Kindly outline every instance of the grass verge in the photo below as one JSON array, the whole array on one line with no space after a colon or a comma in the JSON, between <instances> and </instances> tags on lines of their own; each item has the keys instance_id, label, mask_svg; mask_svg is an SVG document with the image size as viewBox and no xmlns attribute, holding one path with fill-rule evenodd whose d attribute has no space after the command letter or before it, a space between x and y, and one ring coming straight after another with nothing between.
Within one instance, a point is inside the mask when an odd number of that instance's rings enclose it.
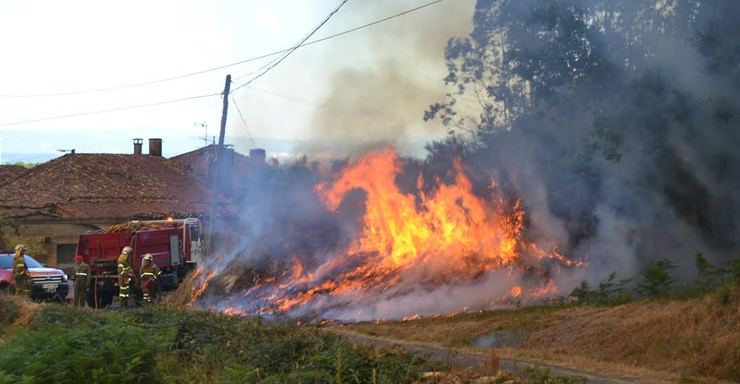
<instances>
[{"instance_id":1,"label":"grass verge","mask_svg":"<svg viewBox=\"0 0 740 384\"><path fill-rule=\"evenodd\" d=\"M396 350L377 350L354 347L339 337L320 332L314 328L275 324L260 324L257 320L209 313L160 307L120 312L90 311L55 305L36 305L33 317L20 319L25 303L14 298L0 297L0 329L10 330L0 343L0 383L76 383L81 382L112 383L410 383L419 379L422 372L433 368L424 359Z\"/></svg>"},{"instance_id":2,"label":"grass verge","mask_svg":"<svg viewBox=\"0 0 740 384\"><path fill-rule=\"evenodd\" d=\"M529 356L554 356L549 361L579 361L579 368L588 369L588 360L596 370L604 363L669 372L679 377L740 382L740 289L735 289L728 300L719 300L715 294L688 300L653 299L612 306L548 306L465 314L449 317L428 318L409 321L354 324L343 327L357 332L395 339L435 343L450 347L474 347L483 345Z\"/></svg>"}]
</instances>

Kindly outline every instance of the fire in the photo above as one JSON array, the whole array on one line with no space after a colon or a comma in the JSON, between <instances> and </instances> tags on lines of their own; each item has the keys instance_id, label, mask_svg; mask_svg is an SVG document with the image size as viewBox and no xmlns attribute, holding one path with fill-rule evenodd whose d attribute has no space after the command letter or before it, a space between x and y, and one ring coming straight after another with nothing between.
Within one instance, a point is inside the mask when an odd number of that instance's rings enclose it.
<instances>
[{"instance_id":1,"label":"fire","mask_svg":"<svg viewBox=\"0 0 740 384\"><path fill-rule=\"evenodd\" d=\"M473 186L460 159L455 161L449 184L434 178L434 189L426 189L423 175L418 175L415 192L403 192L395 182L404 164L391 148L371 152L350 164L332 180L316 185L315 191L328 210L339 214L347 197L353 191L363 191L365 197L360 232L346 247L317 265L305 266L297 256L282 274L258 280L239 297L233 298L226 305L230 312L249 313L320 313L329 309L364 302L371 302L379 297L400 297L420 289L469 284L494 271L511 271L544 260L563 267L578 266L554 250L546 251L523 239L525 212L519 201L510 203L498 195L495 182L491 180L484 198L473 192ZM507 288L496 297L488 297L489 302L506 298L527 296L530 290L535 296L557 288L545 277L541 286L523 288L512 278ZM213 274L200 276L202 283L195 297L203 293ZM458 310L463 310L465 303L460 303Z\"/></svg>"},{"instance_id":2,"label":"fire","mask_svg":"<svg viewBox=\"0 0 740 384\"><path fill-rule=\"evenodd\" d=\"M427 196L422 189L423 179L420 175L418 181L419 196L401 192L395 182L396 177L400 171L401 163L392 149L386 149L372 153L358 161L343 172L331 185L321 183L316 190L331 210L336 210L346 195L352 190L361 189L367 194L363 233L347 251L348 255L367 252L379 254L379 267L387 270L406 269L422 263L435 269L468 275L477 273L480 266L485 270L509 264L517 258L517 245L523 222L524 212L517 204L512 212L504 212L501 206L492 207L472 193L472 184L466 176L459 160L453 161L456 173L454 183L447 185L439 183L438 189Z\"/></svg>"},{"instance_id":3,"label":"fire","mask_svg":"<svg viewBox=\"0 0 740 384\"><path fill-rule=\"evenodd\" d=\"M204 294L208 287L211 280L216 276L216 272L212 271L208 273L204 273L203 267L199 267L195 272L194 278L197 282L193 290L191 298L189 304L191 306L196 302L198 298Z\"/></svg>"},{"instance_id":4,"label":"fire","mask_svg":"<svg viewBox=\"0 0 740 384\"><path fill-rule=\"evenodd\" d=\"M511 296L515 298L520 296L522 293L522 289L520 286L516 285L512 287L510 291Z\"/></svg>"}]
</instances>

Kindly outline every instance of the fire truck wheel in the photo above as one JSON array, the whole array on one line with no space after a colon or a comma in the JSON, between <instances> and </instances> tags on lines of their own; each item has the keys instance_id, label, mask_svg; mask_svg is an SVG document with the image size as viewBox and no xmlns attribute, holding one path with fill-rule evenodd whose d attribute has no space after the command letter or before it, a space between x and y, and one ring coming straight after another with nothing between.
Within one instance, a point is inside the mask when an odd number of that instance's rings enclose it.
<instances>
[{"instance_id":1,"label":"fire truck wheel","mask_svg":"<svg viewBox=\"0 0 740 384\"><path fill-rule=\"evenodd\" d=\"M87 291L87 296L86 300L88 307L92 308L96 308L95 303L95 299L94 284L93 287Z\"/></svg>"}]
</instances>

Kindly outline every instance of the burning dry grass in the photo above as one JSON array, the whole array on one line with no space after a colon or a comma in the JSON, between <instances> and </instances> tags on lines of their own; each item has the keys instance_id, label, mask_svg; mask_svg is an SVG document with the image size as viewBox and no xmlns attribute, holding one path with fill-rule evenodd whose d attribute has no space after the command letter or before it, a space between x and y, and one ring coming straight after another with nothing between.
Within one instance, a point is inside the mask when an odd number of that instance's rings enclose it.
<instances>
[{"instance_id":1,"label":"burning dry grass","mask_svg":"<svg viewBox=\"0 0 740 384\"><path fill-rule=\"evenodd\" d=\"M474 308L490 308L505 301L533 299L558 293L557 277L583 266L582 261L569 259L558 252L554 243L546 239L536 242L525 231L526 210L518 199L505 193L491 180L474 183L460 159L453 159L448 172L422 171L398 156L391 147L371 151L351 161L342 169L311 184L303 200L317 202L316 211L327 217L327 226L317 221L313 231L286 230L294 225L291 215L278 226L262 225L257 218L244 229L249 233L240 246L221 249L199 269L195 284L185 288L194 303L204 308L305 319L333 319L353 321L432 314ZM246 228L260 227L253 233ZM277 243L272 238L284 238Z\"/></svg>"},{"instance_id":2,"label":"burning dry grass","mask_svg":"<svg viewBox=\"0 0 740 384\"><path fill-rule=\"evenodd\" d=\"M736 289L730 304L720 304L713 296L685 301L657 300L632 303L613 307L537 307L415 320L413 321L350 325L350 329L368 334L400 339L438 343L448 346L473 346L487 337L496 348L508 335L518 340L505 346L515 346L508 352L564 362L575 362L582 368L590 366L598 370L603 370L603 363L670 372L677 375L693 377L703 377L736 381L740 380L740 291Z\"/></svg>"},{"instance_id":3,"label":"burning dry grass","mask_svg":"<svg viewBox=\"0 0 740 384\"><path fill-rule=\"evenodd\" d=\"M166 305L170 305L180 307L189 305L194 295L196 289L196 285L200 283L201 273L200 269L196 271L189 273L178 287L178 289L164 297L163 301Z\"/></svg>"}]
</instances>

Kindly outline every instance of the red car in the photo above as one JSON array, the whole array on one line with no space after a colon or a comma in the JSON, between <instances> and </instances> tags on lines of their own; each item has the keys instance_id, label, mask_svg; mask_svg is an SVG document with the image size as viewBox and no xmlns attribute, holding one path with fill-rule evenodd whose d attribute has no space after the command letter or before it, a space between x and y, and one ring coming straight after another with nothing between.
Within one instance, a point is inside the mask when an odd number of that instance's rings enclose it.
<instances>
[{"instance_id":1,"label":"red car","mask_svg":"<svg viewBox=\"0 0 740 384\"><path fill-rule=\"evenodd\" d=\"M69 291L68 276L60 269L46 267L30 256L25 255L25 261L30 273L32 281L30 291L30 295L33 300L41 301L52 300L61 302L65 301ZM11 253L0 253L0 291L12 290L14 282L12 272L12 261L15 255Z\"/></svg>"}]
</instances>

